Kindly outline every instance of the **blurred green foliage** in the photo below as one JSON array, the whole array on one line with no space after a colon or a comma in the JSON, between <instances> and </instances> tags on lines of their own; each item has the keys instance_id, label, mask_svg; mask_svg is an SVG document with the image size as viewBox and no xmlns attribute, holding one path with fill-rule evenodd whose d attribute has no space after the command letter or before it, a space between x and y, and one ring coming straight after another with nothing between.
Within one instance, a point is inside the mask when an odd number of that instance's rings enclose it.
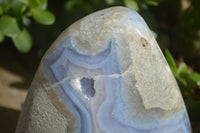
<instances>
[{"instance_id":1,"label":"blurred green foliage","mask_svg":"<svg viewBox=\"0 0 200 133\"><path fill-rule=\"evenodd\" d=\"M14 45L18 51L26 53L30 51L32 47L32 38L29 32L26 27L29 26L30 22L31 22L30 17L31 17L37 22L44 25L48 25L53 24L55 20L55 16L49 11L45 8L47 8L47 0L4 0L0 1L0 42L3 42L5 37L10 37L13 41Z\"/></svg>"},{"instance_id":2,"label":"blurred green foliage","mask_svg":"<svg viewBox=\"0 0 200 133\"><path fill-rule=\"evenodd\" d=\"M13 42L15 47L19 52L26 53L30 51L33 43L32 38L36 38L35 34L40 26L31 23L33 20L39 24L46 25L52 25L55 21L55 16L59 16L64 13L55 11L55 15L47 9L48 0L2 0L0 3L0 43L4 42L5 37L11 38ZM156 35L157 29L157 25L156 21L153 16L148 10L148 5L156 6L160 2L164 0L63 0L64 5L55 5L60 2L49 2L54 4L54 10L61 10L57 8L63 8L62 12L67 12L72 18L77 15L72 14L78 12L80 18L82 16L101 9L112 6L126 6L140 12L147 17L149 24L151 28ZM42 47L47 47L50 45L41 45L42 55L46 49ZM64 20L57 19L58 23L56 23L64 27L64 23L59 22ZM29 33L31 29L32 34ZM52 26L53 29L56 26ZM44 39L48 39L45 36ZM70 22L69 18L67 21ZM44 35L41 35L41 39L42 37ZM35 31L33 29L34 27Z\"/></svg>"},{"instance_id":3,"label":"blurred green foliage","mask_svg":"<svg viewBox=\"0 0 200 133\"><path fill-rule=\"evenodd\" d=\"M200 73L190 70L188 66L185 62L182 62L177 66L169 50L165 50L165 56L168 63L173 73L180 88L185 101L186 106L191 119L193 120L197 120L200 119L200 81Z\"/></svg>"},{"instance_id":4,"label":"blurred green foliage","mask_svg":"<svg viewBox=\"0 0 200 133\"><path fill-rule=\"evenodd\" d=\"M196 91L199 91L200 87L200 73L191 71L188 66L185 62L182 62L177 66L169 50L166 50L165 52L165 56L168 63L178 83L180 87L184 97L186 98L190 97L191 98L197 98L196 95ZM200 101L200 96L199 99Z\"/></svg>"}]
</instances>

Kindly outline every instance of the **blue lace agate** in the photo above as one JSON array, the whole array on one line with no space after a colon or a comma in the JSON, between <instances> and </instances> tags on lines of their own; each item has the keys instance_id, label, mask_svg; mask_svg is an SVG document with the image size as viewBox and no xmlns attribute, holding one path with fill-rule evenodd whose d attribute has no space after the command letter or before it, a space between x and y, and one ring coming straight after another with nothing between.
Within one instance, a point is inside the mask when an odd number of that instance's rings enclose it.
<instances>
[{"instance_id":1,"label":"blue lace agate","mask_svg":"<svg viewBox=\"0 0 200 133\"><path fill-rule=\"evenodd\" d=\"M168 65L159 47L147 25L138 13L130 9L123 7L113 7L96 12L76 22L60 35L45 55L38 71L38 75L42 75L44 78L42 82L43 89L49 94L53 92L50 98L57 110L61 112L67 121L66 126L66 133L191 133L190 124L182 97L176 82ZM61 102L63 106L56 104Z\"/></svg>"}]
</instances>

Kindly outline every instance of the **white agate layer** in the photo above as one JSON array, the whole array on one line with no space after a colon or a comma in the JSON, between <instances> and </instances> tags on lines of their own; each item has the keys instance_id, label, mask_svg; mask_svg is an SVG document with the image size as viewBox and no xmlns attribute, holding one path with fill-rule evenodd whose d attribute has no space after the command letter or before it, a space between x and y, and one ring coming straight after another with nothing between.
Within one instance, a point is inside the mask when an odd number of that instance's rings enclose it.
<instances>
[{"instance_id":1,"label":"white agate layer","mask_svg":"<svg viewBox=\"0 0 200 133\"><path fill-rule=\"evenodd\" d=\"M63 32L47 52L42 61L33 82L28 96L25 107L20 119L17 132L28 132L33 133L33 131L51 132L63 129L61 132L74 133L191 133L190 125L185 107L178 86L162 53L149 28L139 14L134 11L124 7L113 7L96 12L76 22ZM28 113L31 121L23 125L27 120L24 120ZM47 105L48 102L49 106L40 110L38 106ZM43 117L36 118L33 114L36 112ZM47 102L40 101L41 97L47 97ZM40 97L35 90L41 90ZM53 121L60 118L64 122ZM44 114L45 111L50 111L54 110L53 112ZM55 118L53 114L60 114ZM47 122L47 118L52 122Z\"/></svg>"}]
</instances>

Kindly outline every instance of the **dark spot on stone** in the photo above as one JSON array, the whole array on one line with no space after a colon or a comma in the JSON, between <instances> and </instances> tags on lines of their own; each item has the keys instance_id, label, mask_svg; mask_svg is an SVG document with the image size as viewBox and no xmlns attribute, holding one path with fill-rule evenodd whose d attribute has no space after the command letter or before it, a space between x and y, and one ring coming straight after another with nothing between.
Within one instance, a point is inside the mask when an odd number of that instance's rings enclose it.
<instances>
[{"instance_id":1,"label":"dark spot on stone","mask_svg":"<svg viewBox=\"0 0 200 133\"><path fill-rule=\"evenodd\" d=\"M93 97L94 96L96 91L95 92L94 84L94 80L92 79L86 78L82 78L80 81L82 89L82 92L88 97Z\"/></svg>"},{"instance_id":2,"label":"dark spot on stone","mask_svg":"<svg viewBox=\"0 0 200 133\"><path fill-rule=\"evenodd\" d=\"M144 38L142 37L140 40L143 47L147 47L149 45L148 41Z\"/></svg>"}]
</instances>

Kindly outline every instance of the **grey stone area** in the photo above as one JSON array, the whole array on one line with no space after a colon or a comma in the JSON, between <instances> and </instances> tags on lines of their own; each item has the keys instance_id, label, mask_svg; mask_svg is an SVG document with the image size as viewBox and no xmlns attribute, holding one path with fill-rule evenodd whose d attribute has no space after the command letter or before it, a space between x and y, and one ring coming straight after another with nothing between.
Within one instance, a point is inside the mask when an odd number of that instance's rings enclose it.
<instances>
[{"instance_id":1,"label":"grey stone area","mask_svg":"<svg viewBox=\"0 0 200 133\"><path fill-rule=\"evenodd\" d=\"M190 124L182 97L176 82L165 59L150 30L140 15L133 10L123 7L113 7L96 12L76 22L63 32L49 49L43 58L36 74L27 97L26 102L17 127L16 133L84 133L191 133Z\"/></svg>"}]
</instances>

